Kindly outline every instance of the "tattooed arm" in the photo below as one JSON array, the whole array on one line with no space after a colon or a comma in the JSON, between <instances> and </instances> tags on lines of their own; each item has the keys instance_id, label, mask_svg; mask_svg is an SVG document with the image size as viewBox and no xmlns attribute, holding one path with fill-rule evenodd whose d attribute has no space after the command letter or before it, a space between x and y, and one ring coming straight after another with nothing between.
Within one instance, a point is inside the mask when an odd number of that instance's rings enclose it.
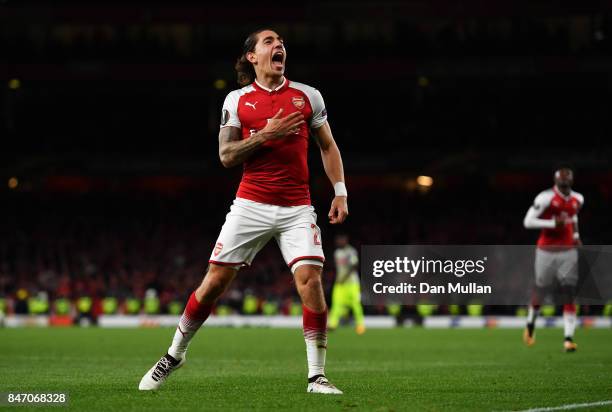
<instances>
[{"instance_id":1,"label":"tattooed arm","mask_svg":"<svg viewBox=\"0 0 612 412\"><path fill-rule=\"evenodd\" d=\"M280 109L275 116L271 118L263 129L255 133L246 139L241 139L241 130L236 127L230 126L222 128L219 134L219 157L224 167L229 168L241 164L251 156L263 143L267 141L281 138L292 133L296 133L304 122L303 115L299 112L295 112L283 118L280 117L284 109Z\"/></svg>"}]
</instances>

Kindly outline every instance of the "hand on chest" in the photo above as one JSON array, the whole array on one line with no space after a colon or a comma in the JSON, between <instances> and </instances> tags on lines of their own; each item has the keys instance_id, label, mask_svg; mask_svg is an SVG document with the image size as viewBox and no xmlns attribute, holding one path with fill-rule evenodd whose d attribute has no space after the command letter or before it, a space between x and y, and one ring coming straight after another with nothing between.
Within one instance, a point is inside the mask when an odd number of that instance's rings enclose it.
<instances>
[{"instance_id":1,"label":"hand on chest","mask_svg":"<svg viewBox=\"0 0 612 412\"><path fill-rule=\"evenodd\" d=\"M294 112L301 112L304 116L306 122L302 127L301 135L308 132L308 125L312 116L312 109L305 96L286 91L282 93L266 93L264 92L251 94L244 96L239 105L238 110L238 115L244 131L245 137L264 128L266 126L268 119L272 118L282 107L283 111L282 118Z\"/></svg>"}]
</instances>

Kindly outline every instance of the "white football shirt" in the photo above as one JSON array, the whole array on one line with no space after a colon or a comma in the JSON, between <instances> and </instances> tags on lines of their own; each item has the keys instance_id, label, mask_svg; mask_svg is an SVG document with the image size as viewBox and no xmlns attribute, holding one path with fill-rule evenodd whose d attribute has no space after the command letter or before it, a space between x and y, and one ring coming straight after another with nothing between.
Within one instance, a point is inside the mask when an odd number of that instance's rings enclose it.
<instances>
[{"instance_id":1,"label":"white football shirt","mask_svg":"<svg viewBox=\"0 0 612 412\"><path fill-rule=\"evenodd\" d=\"M341 284L348 283L359 282L359 278L357 270L357 266L359 262L358 254L355 248L349 245L342 248L336 249L334 255L336 267L336 278L335 282Z\"/></svg>"}]
</instances>

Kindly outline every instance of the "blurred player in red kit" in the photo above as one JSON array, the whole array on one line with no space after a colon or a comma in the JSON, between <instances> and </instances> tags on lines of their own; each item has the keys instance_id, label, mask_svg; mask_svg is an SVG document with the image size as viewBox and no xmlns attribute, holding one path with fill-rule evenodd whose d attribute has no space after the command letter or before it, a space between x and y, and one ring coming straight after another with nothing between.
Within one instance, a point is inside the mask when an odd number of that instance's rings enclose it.
<instances>
[{"instance_id":1,"label":"blurred player in red kit","mask_svg":"<svg viewBox=\"0 0 612 412\"><path fill-rule=\"evenodd\" d=\"M283 39L273 30L263 29L250 34L245 42L242 55L236 65L239 81L243 87L228 94L223 105L219 138L219 156L224 167L243 165L243 176L234 200L210 257L208 271L201 284L191 295L167 353L143 376L139 386L140 390L154 390L159 388L171 372L183 365L189 342L208 317L215 302L226 289L242 266L248 266L266 243L274 237L293 276L303 306L303 330L306 346L308 369L307 392L337 394L343 393L329 382L324 373L327 343L327 309L321 279L324 258L320 230L316 223L316 215L310 201L307 153L310 134L319 146L325 171L335 191L328 216L332 224L342 223L348 215L347 197L341 156L331 132L323 99L319 91L307 85L291 81L284 76L287 55Z\"/></svg>"},{"instance_id":2,"label":"blurred player in red kit","mask_svg":"<svg viewBox=\"0 0 612 412\"><path fill-rule=\"evenodd\" d=\"M535 344L535 324L541 302L546 290L551 287L556 279L560 289L560 295L563 300L564 339L564 349L567 353L576 351L577 346L573 339L576 322L576 307L574 302L575 290L578 279L578 251L576 247L582 245L578 230L578 214L584 203L584 197L579 193L572 190L573 178L573 171L568 168L561 168L554 173L554 187L542 192L535 198L534 203L528 211L524 219L524 226L529 229L542 229L537 244L535 263L535 289L531 305L529 306L527 324L523 337L525 343L529 346Z\"/></svg>"}]
</instances>

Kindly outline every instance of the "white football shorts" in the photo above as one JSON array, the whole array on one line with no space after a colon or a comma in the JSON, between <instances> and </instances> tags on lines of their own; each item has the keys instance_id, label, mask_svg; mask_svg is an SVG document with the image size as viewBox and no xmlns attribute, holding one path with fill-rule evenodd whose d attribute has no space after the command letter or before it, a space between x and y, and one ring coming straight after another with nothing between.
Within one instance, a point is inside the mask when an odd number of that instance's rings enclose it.
<instances>
[{"instance_id":1,"label":"white football shorts","mask_svg":"<svg viewBox=\"0 0 612 412\"><path fill-rule=\"evenodd\" d=\"M220 233L210 258L209 263L238 268L250 265L256 255L271 238L275 238L285 261L293 273L296 268L304 264L323 266L324 256L320 229L316 224L317 216L312 206L308 205L286 207L260 203L242 198L235 198Z\"/></svg>"},{"instance_id":2,"label":"white football shorts","mask_svg":"<svg viewBox=\"0 0 612 412\"><path fill-rule=\"evenodd\" d=\"M578 253L577 249L573 248L565 250L555 251L549 251L536 248L535 267L535 279L537 287L546 287L551 286L555 277L561 286L576 286L578 281Z\"/></svg>"}]
</instances>

